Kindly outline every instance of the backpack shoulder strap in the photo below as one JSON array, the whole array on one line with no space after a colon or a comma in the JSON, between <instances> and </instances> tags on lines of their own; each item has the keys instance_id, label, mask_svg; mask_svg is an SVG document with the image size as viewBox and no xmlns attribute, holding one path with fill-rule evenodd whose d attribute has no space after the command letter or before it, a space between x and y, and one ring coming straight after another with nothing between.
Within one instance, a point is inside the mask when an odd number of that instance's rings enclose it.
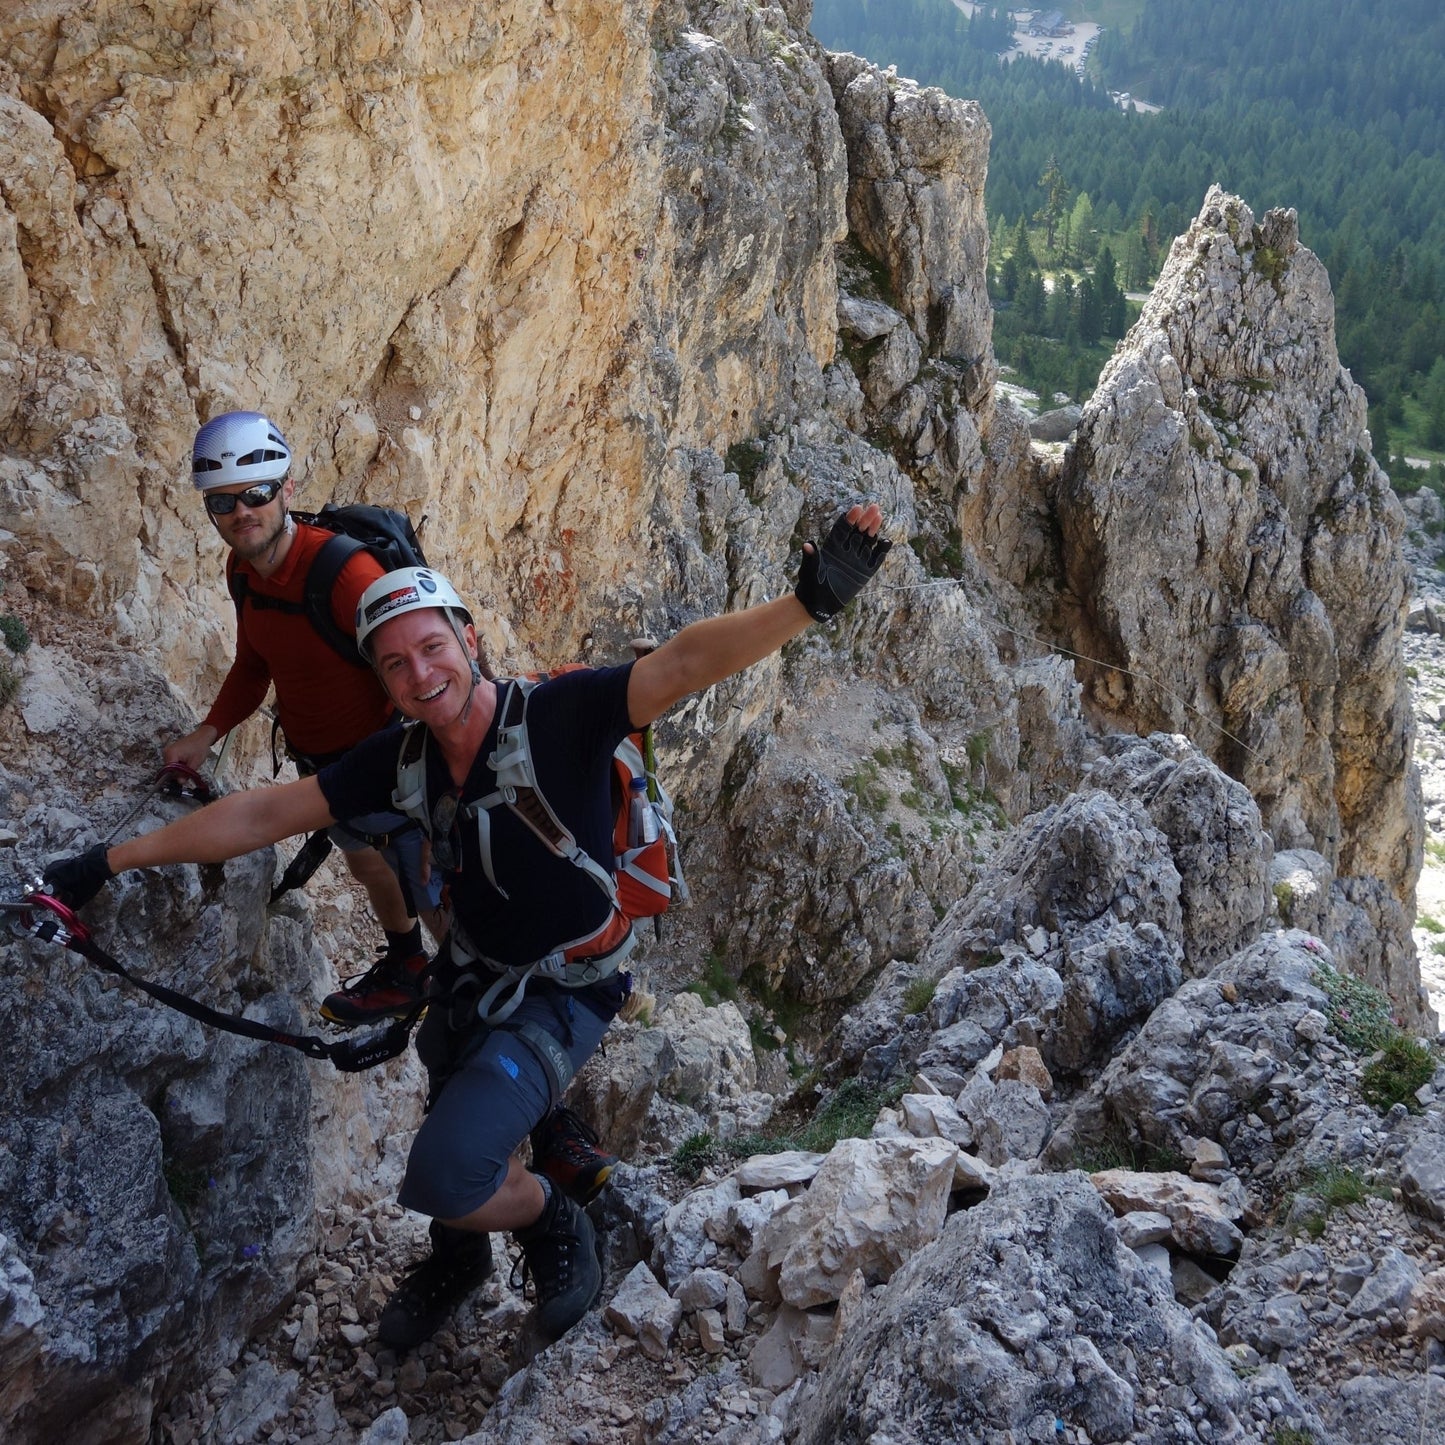
<instances>
[{"instance_id":1,"label":"backpack shoulder strap","mask_svg":"<svg viewBox=\"0 0 1445 1445\"><path fill-rule=\"evenodd\" d=\"M237 612L237 620L239 625L241 608L249 590L244 576L235 568L235 554L228 552L224 569L227 588Z\"/></svg>"},{"instance_id":2,"label":"backpack shoulder strap","mask_svg":"<svg viewBox=\"0 0 1445 1445\"><path fill-rule=\"evenodd\" d=\"M353 636L346 634L335 622L332 609L332 594L339 575L347 563L357 552L366 550L362 541L337 532L329 537L315 557L307 574L305 585L306 614L315 631L335 651L346 660L362 667L368 666L361 657Z\"/></svg>"},{"instance_id":3,"label":"backpack shoulder strap","mask_svg":"<svg viewBox=\"0 0 1445 1445\"><path fill-rule=\"evenodd\" d=\"M403 725L403 735L398 755L396 784L392 801L398 811L413 819L421 828L425 836L430 836L431 821L426 792L427 729L418 722L409 722Z\"/></svg>"},{"instance_id":4,"label":"backpack shoulder strap","mask_svg":"<svg viewBox=\"0 0 1445 1445\"><path fill-rule=\"evenodd\" d=\"M308 602L296 603L283 598L269 596L250 587L246 574L236 567L234 554L228 554L225 565L226 585L235 606L239 626L243 605L248 604L253 609L278 611L288 614L311 617ZM353 644L349 644L349 659L355 660L357 655ZM331 629L344 644L348 641L333 625ZM335 648L338 644L326 636L326 641Z\"/></svg>"},{"instance_id":5,"label":"backpack shoulder strap","mask_svg":"<svg viewBox=\"0 0 1445 1445\"><path fill-rule=\"evenodd\" d=\"M615 906L616 888L614 876L583 849L538 788L525 717L532 693L544 676L509 680L501 702L497 743L487 762L498 778L494 793L466 804L465 812L476 819L481 857L488 882L506 897L495 877L490 844L490 810L505 803L552 853L569 861L591 878Z\"/></svg>"}]
</instances>

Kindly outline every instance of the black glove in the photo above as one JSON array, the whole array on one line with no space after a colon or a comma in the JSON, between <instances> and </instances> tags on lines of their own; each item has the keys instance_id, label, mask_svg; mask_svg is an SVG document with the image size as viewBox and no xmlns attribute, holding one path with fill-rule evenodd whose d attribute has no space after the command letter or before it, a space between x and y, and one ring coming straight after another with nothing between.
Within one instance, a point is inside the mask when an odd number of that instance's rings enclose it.
<instances>
[{"instance_id":1,"label":"black glove","mask_svg":"<svg viewBox=\"0 0 1445 1445\"><path fill-rule=\"evenodd\" d=\"M99 843L84 853L53 862L43 871L47 891L71 908L78 909L90 902L114 876L107 859L107 845Z\"/></svg>"},{"instance_id":2,"label":"black glove","mask_svg":"<svg viewBox=\"0 0 1445 1445\"><path fill-rule=\"evenodd\" d=\"M849 521L845 513L835 523L822 545L804 554L795 594L814 620L827 621L840 612L878 570L892 543L870 535Z\"/></svg>"}]
</instances>

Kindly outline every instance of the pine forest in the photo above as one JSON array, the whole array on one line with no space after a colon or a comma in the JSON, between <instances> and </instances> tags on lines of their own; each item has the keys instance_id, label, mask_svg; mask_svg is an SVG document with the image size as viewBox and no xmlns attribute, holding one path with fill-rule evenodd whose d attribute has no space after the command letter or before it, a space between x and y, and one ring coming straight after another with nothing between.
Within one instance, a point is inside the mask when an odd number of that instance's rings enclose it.
<instances>
[{"instance_id":1,"label":"pine forest","mask_svg":"<svg viewBox=\"0 0 1445 1445\"><path fill-rule=\"evenodd\" d=\"M1335 294L1340 356L1368 393L1374 450L1403 490L1426 478L1403 458L1445 459L1445 11L1433 0L1279 0L1268 7L1243 0L1095 0L1060 8L1061 32L1090 23L1103 27L1082 55L1061 39L1046 55L1022 53L1031 13L933 0L814 0L813 31L829 49L852 51L984 107L993 133L986 201L993 237L990 273L998 357L1042 396L1085 400L1112 346L1138 310L1126 297L1147 291L1174 235L1186 228L1212 182L1239 194L1258 214L1275 205L1297 209L1303 241L1326 262ZM1445 468L1436 464L1427 475L1438 486Z\"/></svg>"}]
</instances>

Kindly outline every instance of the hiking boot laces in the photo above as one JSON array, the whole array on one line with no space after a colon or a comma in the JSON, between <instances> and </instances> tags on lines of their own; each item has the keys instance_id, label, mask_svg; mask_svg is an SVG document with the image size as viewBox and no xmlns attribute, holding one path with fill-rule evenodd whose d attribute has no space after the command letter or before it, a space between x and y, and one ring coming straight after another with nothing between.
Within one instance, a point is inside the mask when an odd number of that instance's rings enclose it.
<instances>
[{"instance_id":1,"label":"hiking boot laces","mask_svg":"<svg viewBox=\"0 0 1445 1445\"><path fill-rule=\"evenodd\" d=\"M407 987L409 982L402 967L402 961L392 957L389 946L383 946L376 961L365 971L341 982L339 991L346 994L371 991L383 987Z\"/></svg>"},{"instance_id":2,"label":"hiking boot laces","mask_svg":"<svg viewBox=\"0 0 1445 1445\"><path fill-rule=\"evenodd\" d=\"M431 1337L455 1307L492 1273L493 1262L489 1237L479 1234L477 1244L434 1251L409 1267L401 1283L386 1302L378 1330L379 1342L399 1351L409 1349Z\"/></svg>"},{"instance_id":3,"label":"hiking boot laces","mask_svg":"<svg viewBox=\"0 0 1445 1445\"><path fill-rule=\"evenodd\" d=\"M538 1329L552 1340L558 1339L583 1317L601 1295L602 1273L596 1254L596 1241L591 1222L579 1206L560 1193L555 1199L551 1217L535 1236L521 1239L522 1257L512 1266L511 1283L515 1290L520 1272L522 1294L528 1298L527 1285L530 1280L535 1301Z\"/></svg>"}]
</instances>

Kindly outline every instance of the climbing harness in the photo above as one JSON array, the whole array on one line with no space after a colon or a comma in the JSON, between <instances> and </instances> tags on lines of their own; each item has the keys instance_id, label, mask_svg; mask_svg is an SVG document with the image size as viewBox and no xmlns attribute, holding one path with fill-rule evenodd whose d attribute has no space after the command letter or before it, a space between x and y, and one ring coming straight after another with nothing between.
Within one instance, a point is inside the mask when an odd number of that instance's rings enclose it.
<instances>
[{"instance_id":1,"label":"climbing harness","mask_svg":"<svg viewBox=\"0 0 1445 1445\"><path fill-rule=\"evenodd\" d=\"M7 916L14 933L63 947L148 994L162 1004L205 1024L239 1036L295 1049L313 1059L328 1059L340 1072L360 1072L401 1054L407 1047L413 1027L426 1008L426 999L420 1000L406 1016L370 1033L332 1042L313 1035L294 1034L242 1016L223 1013L169 987L136 976L96 942L90 930L64 902L33 887L18 900L0 900L0 914Z\"/></svg>"},{"instance_id":2,"label":"climbing harness","mask_svg":"<svg viewBox=\"0 0 1445 1445\"><path fill-rule=\"evenodd\" d=\"M547 673L497 681L503 686L496 747L487 760L497 779L496 789L486 796L447 808L446 827L441 827L446 796L432 803L426 792L428 731L416 722L404 725L392 805L423 828L432 843L434 861L447 849L450 826L460 820L475 823L480 858L488 883L506 897L496 878L492 855L490 811L506 805L550 852L581 870L602 892L615 912L630 920L655 916L669 908L675 890L681 902L689 900L672 825L673 805L657 778L649 740L643 734L629 734L614 751L613 764L618 783L613 829L614 870L609 871L586 853L539 788L525 716L530 699L539 684L575 669L569 666ZM649 841L636 843L628 837L628 792L638 779L645 779L648 809L654 831ZM590 940L578 938L558 947L568 951Z\"/></svg>"},{"instance_id":3,"label":"climbing harness","mask_svg":"<svg viewBox=\"0 0 1445 1445\"><path fill-rule=\"evenodd\" d=\"M189 798L203 804L213 801L216 795L211 780L190 766L178 762L165 764L154 776L150 786L133 808L118 822L102 842L108 846L130 822L134 820L155 797L163 792L172 796Z\"/></svg>"}]
</instances>

